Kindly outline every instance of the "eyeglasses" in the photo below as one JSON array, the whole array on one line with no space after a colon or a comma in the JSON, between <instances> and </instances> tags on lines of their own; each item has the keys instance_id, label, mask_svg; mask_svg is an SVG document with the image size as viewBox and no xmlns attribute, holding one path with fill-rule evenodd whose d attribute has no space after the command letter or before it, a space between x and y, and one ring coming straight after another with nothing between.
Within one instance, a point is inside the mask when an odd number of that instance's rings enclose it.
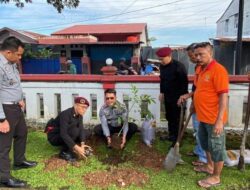
<instances>
[{"instance_id":1,"label":"eyeglasses","mask_svg":"<svg viewBox=\"0 0 250 190\"><path fill-rule=\"evenodd\" d=\"M106 100L114 100L114 97L106 97Z\"/></svg>"}]
</instances>

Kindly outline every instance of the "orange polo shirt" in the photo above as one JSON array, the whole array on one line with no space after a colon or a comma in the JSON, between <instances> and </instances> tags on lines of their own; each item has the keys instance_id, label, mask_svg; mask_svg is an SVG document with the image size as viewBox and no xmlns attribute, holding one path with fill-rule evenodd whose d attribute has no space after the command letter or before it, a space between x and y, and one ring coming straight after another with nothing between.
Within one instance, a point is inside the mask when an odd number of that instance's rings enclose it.
<instances>
[{"instance_id":1,"label":"orange polo shirt","mask_svg":"<svg viewBox=\"0 0 250 190\"><path fill-rule=\"evenodd\" d=\"M218 115L219 109L219 95L222 93L228 93L229 87L229 79L228 74L225 68L214 60L203 70L201 68L197 68L197 72L195 80L196 85L196 89L194 95L194 103L197 115L198 120L209 124L215 124ZM226 123L227 119L227 112L224 112L223 122Z\"/></svg>"}]
</instances>

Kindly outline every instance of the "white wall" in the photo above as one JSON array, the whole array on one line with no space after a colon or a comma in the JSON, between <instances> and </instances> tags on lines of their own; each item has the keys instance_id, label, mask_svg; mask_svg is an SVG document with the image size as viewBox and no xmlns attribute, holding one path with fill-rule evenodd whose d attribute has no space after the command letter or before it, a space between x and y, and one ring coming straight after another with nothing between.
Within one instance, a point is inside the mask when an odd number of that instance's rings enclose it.
<instances>
[{"instance_id":1,"label":"white wall","mask_svg":"<svg viewBox=\"0 0 250 190\"><path fill-rule=\"evenodd\" d=\"M56 94L60 94L61 98L61 110L65 110L73 105L73 101L74 95L84 96L86 98L90 101L91 99L91 95L96 95L97 99L97 113L98 113L104 101L104 92L103 87L101 83L92 83L70 82L55 82L51 83L47 82L23 82L22 85L26 100L26 118L43 122L47 121L48 119L57 115L57 103ZM230 127L242 127L243 125L242 121L243 107L243 103L246 99L248 92L248 85L238 85L230 84L229 105L229 123ZM162 127L166 126L165 123L160 120L160 103L158 99L159 91L159 83L133 83L137 87L138 91L138 95L147 94L154 98L155 98L156 104L151 104L149 108L155 116L157 120L158 125ZM131 87L132 83L120 83L116 83L117 96L118 100L123 101L123 96L128 94L131 98ZM91 111L92 107L90 106L84 117L84 123L98 123L99 119L92 118ZM138 107L134 106L130 113L130 117L136 118L139 122L141 120L140 113L136 111ZM44 107L44 116L43 119L40 115L40 103L38 94L42 94ZM191 89L191 85L189 85L189 89ZM129 104L130 108L131 108L131 103ZM187 103L190 104L190 101Z\"/></svg>"},{"instance_id":2,"label":"white wall","mask_svg":"<svg viewBox=\"0 0 250 190\"><path fill-rule=\"evenodd\" d=\"M237 35L237 27L235 27L235 14L238 14L239 8L239 0L233 0L229 7L228 8L224 13L217 23L217 37L236 37ZM243 24L243 36L246 37L250 37L250 0L244 0L244 5ZM228 30L226 30L226 20L228 20Z\"/></svg>"}]
</instances>

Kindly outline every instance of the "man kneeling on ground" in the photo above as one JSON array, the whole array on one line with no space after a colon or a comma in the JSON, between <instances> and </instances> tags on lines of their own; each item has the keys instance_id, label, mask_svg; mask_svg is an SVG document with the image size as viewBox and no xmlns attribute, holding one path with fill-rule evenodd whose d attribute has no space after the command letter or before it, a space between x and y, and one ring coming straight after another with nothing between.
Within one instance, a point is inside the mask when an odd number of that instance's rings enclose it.
<instances>
[{"instance_id":1,"label":"man kneeling on ground","mask_svg":"<svg viewBox=\"0 0 250 190\"><path fill-rule=\"evenodd\" d=\"M137 130L137 128L136 124L128 122L128 112L125 105L116 100L116 91L113 89L107 89L105 92L105 103L102 107L99 113L100 121L101 119L101 124L97 125L94 130L96 135L101 136L106 138L108 147L111 147L112 140L111 139L111 135L114 133L118 133L122 130L123 135L122 136L122 141L120 147L122 149L125 147L126 141L130 139Z\"/></svg>"},{"instance_id":2,"label":"man kneeling on ground","mask_svg":"<svg viewBox=\"0 0 250 190\"><path fill-rule=\"evenodd\" d=\"M63 111L59 114L56 118L49 121L46 127L45 132L47 132L48 141L49 141L51 145L56 146L62 146L61 153L60 151L59 157L68 161L72 162L76 160L76 157L75 153L80 156L86 158L88 155L89 151L92 151L91 147L85 145L85 140L90 136L90 132L83 127L83 116L89 106L88 100L83 97L76 97L74 101L74 106Z\"/></svg>"}]
</instances>

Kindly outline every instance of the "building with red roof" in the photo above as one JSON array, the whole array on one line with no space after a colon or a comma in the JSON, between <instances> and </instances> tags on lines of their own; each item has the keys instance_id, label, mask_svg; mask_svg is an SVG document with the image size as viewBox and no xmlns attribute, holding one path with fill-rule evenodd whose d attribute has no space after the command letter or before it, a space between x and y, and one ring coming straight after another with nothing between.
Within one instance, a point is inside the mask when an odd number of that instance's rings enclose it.
<instances>
[{"instance_id":1,"label":"building with red roof","mask_svg":"<svg viewBox=\"0 0 250 190\"><path fill-rule=\"evenodd\" d=\"M127 64L131 64L135 69L139 69L140 65L139 56L141 47L148 45L147 23L130 23L126 24L105 24L83 25L75 25L55 32L48 36L26 31L16 30L5 28L0 29L0 45L2 40L7 36L15 36L25 43L29 44L33 44L46 47L50 47L54 52L65 57L60 57L60 61L61 63L65 62L66 57L71 57L76 62L80 62L81 68L81 73L90 74L101 74L101 69L105 64L105 60L108 58L112 58L115 66L118 66L120 58L123 57L127 60Z\"/></svg>"}]
</instances>

